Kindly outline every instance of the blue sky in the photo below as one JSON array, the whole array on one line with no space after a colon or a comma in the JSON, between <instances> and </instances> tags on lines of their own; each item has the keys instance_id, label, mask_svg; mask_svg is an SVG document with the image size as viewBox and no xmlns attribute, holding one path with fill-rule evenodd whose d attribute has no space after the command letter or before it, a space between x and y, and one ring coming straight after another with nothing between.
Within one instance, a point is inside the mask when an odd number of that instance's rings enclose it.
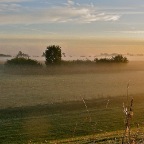
<instances>
[{"instance_id":1,"label":"blue sky","mask_svg":"<svg viewBox=\"0 0 144 144\"><path fill-rule=\"evenodd\" d=\"M0 0L0 29L1 35L3 34L15 36L28 36L26 35L32 36L33 34L46 36L50 34L56 37L63 36L78 37L76 36L85 37L90 37L95 36L97 37L107 35L114 36L122 36L127 37L131 36L138 37L143 37L144 29L143 25L144 21L143 17L144 13L144 1L140 0L134 1L136 0L120 0L122 1L114 0Z\"/></svg>"},{"instance_id":2,"label":"blue sky","mask_svg":"<svg viewBox=\"0 0 144 144\"><path fill-rule=\"evenodd\" d=\"M50 39L54 40L73 39L85 39L89 40L93 39L109 39L107 38L116 39L128 39L143 40L144 36L144 1L140 0L0 0L0 38L3 39L19 38L36 39ZM71 45L66 43L65 42L64 46Z\"/></svg>"}]
</instances>

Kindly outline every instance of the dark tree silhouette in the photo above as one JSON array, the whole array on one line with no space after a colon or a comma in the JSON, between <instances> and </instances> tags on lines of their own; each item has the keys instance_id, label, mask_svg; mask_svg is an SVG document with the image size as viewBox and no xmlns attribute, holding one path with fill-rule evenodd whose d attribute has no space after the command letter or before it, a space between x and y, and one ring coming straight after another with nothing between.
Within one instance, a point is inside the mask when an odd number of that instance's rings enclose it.
<instances>
[{"instance_id":1,"label":"dark tree silhouette","mask_svg":"<svg viewBox=\"0 0 144 144\"><path fill-rule=\"evenodd\" d=\"M111 58L102 58L100 59L96 58L93 60L97 63L128 63L128 59L127 58L122 56L123 55L117 54L119 55L114 56Z\"/></svg>"},{"instance_id":2,"label":"dark tree silhouette","mask_svg":"<svg viewBox=\"0 0 144 144\"><path fill-rule=\"evenodd\" d=\"M127 58L122 56L123 55L118 55L114 57L112 57L112 61L118 63L127 63L128 61L128 59Z\"/></svg>"},{"instance_id":3,"label":"dark tree silhouette","mask_svg":"<svg viewBox=\"0 0 144 144\"><path fill-rule=\"evenodd\" d=\"M45 57L45 52L43 52L42 57Z\"/></svg>"},{"instance_id":4,"label":"dark tree silhouette","mask_svg":"<svg viewBox=\"0 0 144 144\"><path fill-rule=\"evenodd\" d=\"M53 46L48 46L45 52L45 56L46 60L45 64L47 65L52 64L60 64L61 62L61 58L62 56L61 51L61 47L57 45L58 46L54 45L51 45Z\"/></svg>"},{"instance_id":5,"label":"dark tree silhouette","mask_svg":"<svg viewBox=\"0 0 144 144\"><path fill-rule=\"evenodd\" d=\"M43 65L38 62L38 61L26 58L22 57L16 57L10 60L6 60L8 61L5 63L7 66L15 66L13 65L18 66L41 66Z\"/></svg>"},{"instance_id":6,"label":"dark tree silhouette","mask_svg":"<svg viewBox=\"0 0 144 144\"><path fill-rule=\"evenodd\" d=\"M19 66L41 66L43 65L36 60L34 60L30 59L28 54L24 54L23 52L19 51L15 58L14 58L10 60L6 60L8 61L4 64L11 66L9 65L13 65L14 67L14 65Z\"/></svg>"},{"instance_id":7,"label":"dark tree silhouette","mask_svg":"<svg viewBox=\"0 0 144 144\"><path fill-rule=\"evenodd\" d=\"M27 54L22 53L24 52L19 51L16 57L19 58L28 58L29 60L29 55Z\"/></svg>"}]
</instances>

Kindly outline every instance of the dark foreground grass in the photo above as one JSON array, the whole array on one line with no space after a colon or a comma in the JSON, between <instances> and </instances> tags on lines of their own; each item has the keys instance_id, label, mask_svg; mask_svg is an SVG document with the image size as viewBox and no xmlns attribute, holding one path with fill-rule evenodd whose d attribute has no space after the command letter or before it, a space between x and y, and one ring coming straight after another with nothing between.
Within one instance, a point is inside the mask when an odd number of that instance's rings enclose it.
<instances>
[{"instance_id":1,"label":"dark foreground grass","mask_svg":"<svg viewBox=\"0 0 144 144\"><path fill-rule=\"evenodd\" d=\"M88 144L91 141L99 142L103 143L108 140L111 141L116 138L122 138L122 133L124 129L124 116L123 112L122 103L125 102L125 97L116 97L114 98L109 98L93 100L85 100L89 111L89 115L86 110L83 102L81 101L74 102L58 103L46 105L42 105L26 107L13 108L9 108L0 110L0 142L4 144L27 143L70 143L81 143L81 141L87 141ZM136 128L137 124L141 125L140 126L141 130L143 130L144 115L144 98L141 96L134 96L134 118L132 122L132 128ZM109 105L106 104L109 99Z\"/></svg>"}]
</instances>

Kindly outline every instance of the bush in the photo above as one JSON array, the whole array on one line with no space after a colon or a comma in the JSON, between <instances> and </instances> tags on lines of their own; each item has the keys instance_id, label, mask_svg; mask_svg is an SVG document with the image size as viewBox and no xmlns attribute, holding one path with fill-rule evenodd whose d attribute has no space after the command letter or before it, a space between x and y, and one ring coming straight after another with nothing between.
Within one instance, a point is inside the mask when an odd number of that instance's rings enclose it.
<instances>
[{"instance_id":1,"label":"bush","mask_svg":"<svg viewBox=\"0 0 144 144\"><path fill-rule=\"evenodd\" d=\"M24 66L42 66L42 64L35 60L24 58L20 57L22 58L15 57L17 58L10 59L12 60L7 60L6 65L11 65Z\"/></svg>"},{"instance_id":2,"label":"bush","mask_svg":"<svg viewBox=\"0 0 144 144\"><path fill-rule=\"evenodd\" d=\"M99 59L97 58L93 60L97 63L127 63L128 61L128 59L127 58L122 56L123 55L118 55L116 56L115 56L111 58L104 58Z\"/></svg>"},{"instance_id":3,"label":"bush","mask_svg":"<svg viewBox=\"0 0 144 144\"><path fill-rule=\"evenodd\" d=\"M118 55L114 57L112 57L112 61L118 63L127 63L128 61L128 59L127 58L122 56L123 55Z\"/></svg>"}]
</instances>

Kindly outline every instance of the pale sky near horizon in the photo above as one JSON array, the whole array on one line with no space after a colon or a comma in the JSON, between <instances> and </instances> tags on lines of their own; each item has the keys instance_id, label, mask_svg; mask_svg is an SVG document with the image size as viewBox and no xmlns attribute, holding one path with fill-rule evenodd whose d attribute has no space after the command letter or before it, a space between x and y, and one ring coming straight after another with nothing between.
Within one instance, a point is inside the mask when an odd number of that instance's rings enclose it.
<instances>
[{"instance_id":1,"label":"pale sky near horizon","mask_svg":"<svg viewBox=\"0 0 144 144\"><path fill-rule=\"evenodd\" d=\"M64 52L68 53L73 55L77 53L79 55L100 53L104 52L109 53L144 53L144 10L144 1L140 0L0 0L0 53L4 53L15 54L20 50L30 54L39 55L46 49L46 46L53 44L57 44L61 46Z\"/></svg>"}]
</instances>

